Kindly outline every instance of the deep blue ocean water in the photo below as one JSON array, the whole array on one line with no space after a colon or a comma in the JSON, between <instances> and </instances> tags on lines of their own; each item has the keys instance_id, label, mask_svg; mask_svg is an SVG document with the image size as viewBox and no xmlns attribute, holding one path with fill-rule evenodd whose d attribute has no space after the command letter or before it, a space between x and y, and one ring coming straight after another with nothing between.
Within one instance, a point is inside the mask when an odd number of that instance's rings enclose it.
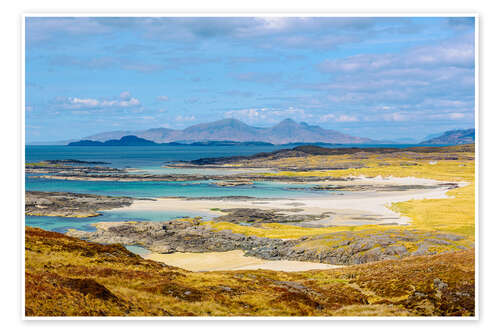
<instances>
[{"instance_id":1,"label":"deep blue ocean water","mask_svg":"<svg viewBox=\"0 0 500 333\"><path fill-rule=\"evenodd\" d=\"M73 159L91 161L101 161L111 163L110 167L130 167L135 168L160 166L167 162L183 160L192 160L200 158L213 157L223 157L239 155L246 156L261 152L269 152L282 148L273 146L240 146L236 147L230 146L197 147L198 146L130 146L118 147L106 146L102 147L74 146L36 146L28 145L25 150L26 154L26 162L38 162L44 160L67 159Z\"/></svg>"},{"instance_id":2,"label":"deep blue ocean water","mask_svg":"<svg viewBox=\"0 0 500 333\"><path fill-rule=\"evenodd\" d=\"M112 167L126 167L139 168L158 167L166 162L184 160L191 160L210 157L247 156L261 152L269 152L281 149L291 148L295 145L267 146L213 146L209 147L189 146L126 146L120 147L106 146L100 147L80 146L55 146L27 145L25 150L26 162L35 162L52 159L76 159L81 160L110 162ZM328 145L328 147L387 147L404 148L418 145L402 144L373 144L371 145Z\"/></svg>"}]
</instances>

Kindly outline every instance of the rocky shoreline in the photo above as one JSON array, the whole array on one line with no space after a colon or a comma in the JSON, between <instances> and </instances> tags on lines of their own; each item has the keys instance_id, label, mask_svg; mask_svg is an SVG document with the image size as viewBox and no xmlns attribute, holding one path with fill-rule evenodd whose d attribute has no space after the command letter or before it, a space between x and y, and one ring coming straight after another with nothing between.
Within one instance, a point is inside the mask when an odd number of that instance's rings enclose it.
<instances>
[{"instance_id":1,"label":"rocky shoreline","mask_svg":"<svg viewBox=\"0 0 500 333\"><path fill-rule=\"evenodd\" d=\"M213 181L214 186L224 187L245 186L253 186L254 182L263 181L270 181L293 182L299 183L329 180L334 181L341 181L348 180L347 178L329 177L308 177L305 179L302 177L290 177L274 176L269 174L247 173L224 175L177 174L160 174L138 173L129 173L127 169L122 169L109 167L90 165L86 166L70 163L63 163L64 159L55 161L47 161L36 163L28 163L25 169L28 177L35 178L61 180L96 181L139 182L148 181L182 182L193 181Z\"/></svg>"},{"instance_id":2,"label":"rocky shoreline","mask_svg":"<svg viewBox=\"0 0 500 333\"><path fill-rule=\"evenodd\" d=\"M81 176L88 175L113 174L122 174L126 172L125 170L117 168L102 166L99 164L106 164L106 162L92 161L66 160L48 160L35 163L26 163L25 168L26 174L52 174Z\"/></svg>"},{"instance_id":3,"label":"rocky shoreline","mask_svg":"<svg viewBox=\"0 0 500 333\"><path fill-rule=\"evenodd\" d=\"M97 211L130 206L135 199L128 197L115 197L98 195L63 192L54 192L26 191L25 198L25 214L35 216L47 216L76 217L80 218L87 217L92 217L102 215Z\"/></svg>"},{"instance_id":4,"label":"rocky shoreline","mask_svg":"<svg viewBox=\"0 0 500 333\"><path fill-rule=\"evenodd\" d=\"M205 224L200 219L176 220L159 223L142 222L100 223L96 224L97 231L91 232L76 230L69 230L67 235L91 241L106 244L139 245L157 253L190 252L222 252L234 250L243 250L246 255L269 260L289 260L315 262L337 265L350 265L390 259L399 259L411 256L432 254L464 249L465 247L454 243L463 239L463 236L452 234L399 229L371 230L361 233L344 231L294 239L278 239L245 235L236 233L226 230L218 231Z\"/></svg>"}]
</instances>

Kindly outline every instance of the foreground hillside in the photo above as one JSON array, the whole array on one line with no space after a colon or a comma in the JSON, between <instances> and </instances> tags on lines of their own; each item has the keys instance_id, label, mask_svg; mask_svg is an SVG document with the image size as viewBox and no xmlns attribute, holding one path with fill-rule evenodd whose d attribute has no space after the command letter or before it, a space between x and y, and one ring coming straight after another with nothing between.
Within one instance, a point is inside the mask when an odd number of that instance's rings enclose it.
<instances>
[{"instance_id":1,"label":"foreground hillside","mask_svg":"<svg viewBox=\"0 0 500 333\"><path fill-rule=\"evenodd\" d=\"M25 312L27 316L273 316L467 316L474 316L474 254L473 250L365 264L332 270L289 273L270 271L245 271L194 273L144 259L128 251L120 245L101 245L35 228L26 227L26 305Z\"/></svg>"}]
</instances>

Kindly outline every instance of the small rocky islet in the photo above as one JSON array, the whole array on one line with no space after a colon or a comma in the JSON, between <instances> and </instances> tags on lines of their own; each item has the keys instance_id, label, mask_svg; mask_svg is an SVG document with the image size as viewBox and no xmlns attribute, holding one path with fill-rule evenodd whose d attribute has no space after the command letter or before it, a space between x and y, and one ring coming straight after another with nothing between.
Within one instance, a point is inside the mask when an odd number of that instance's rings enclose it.
<instances>
[{"instance_id":1,"label":"small rocky islet","mask_svg":"<svg viewBox=\"0 0 500 333\"><path fill-rule=\"evenodd\" d=\"M72 217L94 217L101 214L97 211L129 206L133 203L134 199L129 197L116 197L88 194L84 194L65 192L53 192L31 191L25 191L25 214L35 216L49 216Z\"/></svg>"}]
</instances>

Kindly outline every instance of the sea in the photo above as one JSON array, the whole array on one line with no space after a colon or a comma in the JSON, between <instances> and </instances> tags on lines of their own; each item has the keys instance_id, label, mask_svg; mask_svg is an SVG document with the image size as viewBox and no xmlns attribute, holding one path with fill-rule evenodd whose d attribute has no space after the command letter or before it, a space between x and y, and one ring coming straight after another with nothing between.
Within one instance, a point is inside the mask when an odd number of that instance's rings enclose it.
<instances>
[{"instance_id":1,"label":"sea","mask_svg":"<svg viewBox=\"0 0 500 333\"><path fill-rule=\"evenodd\" d=\"M164 165L175 161L187 161L210 157L248 156L261 152L267 152L294 147L290 145L276 146L179 146L106 146L98 147L25 145L25 163L53 160L73 159L77 160L107 162L107 166L119 168L131 168L132 172L158 174L180 173L229 174L239 171L219 169L189 169L165 168ZM332 195L331 192L314 191L311 184L294 184L279 182L257 182L253 185L233 187L220 187L210 181L165 182L159 181L131 182L61 180L34 178L35 175L25 174L25 190L70 192L116 196L127 196L139 198L153 198L169 196L198 197L235 196L246 196L260 198L291 198ZM70 228L82 230L94 230L93 223L105 221L163 221L183 217L200 216L200 212L170 209L163 211L126 211L114 210L102 211L100 216L87 218L75 218L36 216L25 216L26 225L64 233ZM380 147L407 147L412 145L369 145ZM212 218L210 214L201 215L205 219ZM352 147L342 145L337 147Z\"/></svg>"}]
</instances>

